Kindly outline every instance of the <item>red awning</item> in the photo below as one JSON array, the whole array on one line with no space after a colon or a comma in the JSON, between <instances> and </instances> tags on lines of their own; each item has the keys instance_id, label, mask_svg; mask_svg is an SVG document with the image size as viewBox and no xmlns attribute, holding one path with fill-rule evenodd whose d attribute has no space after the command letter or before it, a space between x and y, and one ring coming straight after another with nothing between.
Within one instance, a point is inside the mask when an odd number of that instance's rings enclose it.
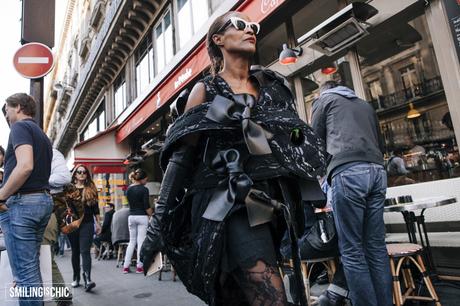
<instances>
[{"instance_id":1,"label":"red awning","mask_svg":"<svg viewBox=\"0 0 460 306\"><path fill-rule=\"evenodd\" d=\"M108 129L87 140L81 142L74 147L74 164L80 164L78 163L93 165L102 165L107 166L112 165L123 165L123 162L130 151L127 143L118 144L115 140L115 135L117 126ZM120 172L112 172L116 174Z\"/></svg>"}]
</instances>

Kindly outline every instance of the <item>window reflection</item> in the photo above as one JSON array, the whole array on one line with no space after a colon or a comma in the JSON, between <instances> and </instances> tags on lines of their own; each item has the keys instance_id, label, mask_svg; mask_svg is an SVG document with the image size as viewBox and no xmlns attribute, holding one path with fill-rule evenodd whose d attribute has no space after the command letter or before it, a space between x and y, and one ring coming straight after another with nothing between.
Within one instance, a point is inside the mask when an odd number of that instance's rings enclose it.
<instances>
[{"instance_id":1,"label":"window reflection","mask_svg":"<svg viewBox=\"0 0 460 306\"><path fill-rule=\"evenodd\" d=\"M358 50L367 99L376 109L385 143L386 150L385 155L389 186L397 186L460 176L460 159L445 94L433 50L430 36L427 30L426 17L422 15L411 20L395 21L395 31L387 31L383 37L378 28L358 44ZM382 47L378 49L370 47L378 41Z\"/></svg>"}]
</instances>

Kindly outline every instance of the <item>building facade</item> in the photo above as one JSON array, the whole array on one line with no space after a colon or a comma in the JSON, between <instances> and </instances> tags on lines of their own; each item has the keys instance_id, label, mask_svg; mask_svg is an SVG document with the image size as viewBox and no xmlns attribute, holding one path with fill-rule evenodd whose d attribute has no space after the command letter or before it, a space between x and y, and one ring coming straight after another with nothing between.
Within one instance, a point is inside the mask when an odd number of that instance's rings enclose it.
<instances>
[{"instance_id":1,"label":"building facade","mask_svg":"<svg viewBox=\"0 0 460 306\"><path fill-rule=\"evenodd\" d=\"M92 167L106 201L123 201L123 189L128 185L126 172L132 167L141 166L149 172L151 196L156 196L162 173L158 166L158 154L169 122L169 106L183 89L190 88L203 76L209 65L204 39L209 26L216 17L230 10L239 10L262 24L258 38L258 50L253 63L266 66L286 76L295 90L299 115L309 122L312 104L318 93L318 85L326 80L337 79L354 88L357 94L371 103L376 110L385 142L385 158L389 163L396 152L402 152L407 174L390 174L388 197L411 194L414 198L448 194L460 197L460 159L458 149L460 130L460 107L457 96L460 91L459 38L453 35L451 14L460 9L458 0L403 0L397 1L375 0L371 1L317 0L306 1L286 0L69 0L64 39L58 51L59 64L52 76L55 86L49 88L45 126L56 147L77 163L85 163ZM449 222L452 228L460 228L460 207L452 205L425 213L429 223ZM282 65L277 60L284 44L304 50L292 65ZM385 215L387 224L403 224L399 214ZM372 7L360 7L364 3Z\"/></svg>"}]
</instances>

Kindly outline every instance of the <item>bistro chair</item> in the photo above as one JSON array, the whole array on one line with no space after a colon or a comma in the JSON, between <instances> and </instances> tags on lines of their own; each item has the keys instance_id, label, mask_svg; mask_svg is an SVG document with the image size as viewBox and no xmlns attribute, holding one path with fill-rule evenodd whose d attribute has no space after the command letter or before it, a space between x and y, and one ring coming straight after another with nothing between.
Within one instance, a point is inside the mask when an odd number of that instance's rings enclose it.
<instances>
[{"instance_id":1,"label":"bistro chair","mask_svg":"<svg viewBox=\"0 0 460 306\"><path fill-rule=\"evenodd\" d=\"M328 280L330 284L333 279L334 275L336 271L336 266L335 257L326 257L324 258L320 258L304 260L301 260L302 277L303 277L306 294L309 304L313 306L319 297L311 295L310 280L311 274L315 265L320 264L324 266L326 270L328 275Z\"/></svg>"},{"instance_id":2,"label":"bistro chair","mask_svg":"<svg viewBox=\"0 0 460 306\"><path fill-rule=\"evenodd\" d=\"M97 259L98 261L102 259L108 259L109 257L110 243L106 241L102 241L104 242L101 242L101 247L100 245L99 253Z\"/></svg>"},{"instance_id":3,"label":"bistro chair","mask_svg":"<svg viewBox=\"0 0 460 306\"><path fill-rule=\"evenodd\" d=\"M391 243L386 245L390 260L390 267L393 279L393 301L396 306L401 306L408 300L430 301L435 302L435 306L441 306L438 296L426 270L422 256L423 247L417 244L407 243ZM415 284L412 273L410 269L411 263L421 274L430 296L423 296L417 295ZM403 293L400 281L400 275L402 278L405 290Z\"/></svg>"},{"instance_id":4,"label":"bistro chair","mask_svg":"<svg viewBox=\"0 0 460 306\"><path fill-rule=\"evenodd\" d=\"M302 276L304 284L305 290L305 294L309 305L315 305L316 301L317 301L318 297L311 295L310 286L310 279L313 268L316 264L322 264L326 269L328 275L328 279L330 283L332 282L334 275L336 271L336 266L335 257L327 257L325 258L320 258L305 260L301 260L301 266ZM293 269L293 264L292 260L283 262L283 266L288 268ZM284 273L283 268L280 268L280 273L282 278L284 278Z\"/></svg>"},{"instance_id":5,"label":"bistro chair","mask_svg":"<svg viewBox=\"0 0 460 306\"><path fill-rule=\"evenodd\" d=\"M123 265L125 255L127 247L129 243L127 242L122 242L118 243L117 261L117 263L116 267L118 268L122 265Z\"/></svg>"}]
</instances>

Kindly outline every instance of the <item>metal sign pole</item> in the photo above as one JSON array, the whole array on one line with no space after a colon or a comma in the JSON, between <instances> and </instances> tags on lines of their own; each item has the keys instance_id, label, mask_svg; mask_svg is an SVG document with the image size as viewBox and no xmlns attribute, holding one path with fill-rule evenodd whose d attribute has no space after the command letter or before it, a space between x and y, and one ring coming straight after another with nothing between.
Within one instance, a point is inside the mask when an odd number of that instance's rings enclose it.
<instances>
[{"instance_id":1,"label":"metal sign pole","mask_svg":"<svg viewBox=\"0 0 460 306\"><path fill-rule=\"evenodd\" d=\"M43 97L44 81L43 77L36 79L31 79L30 82L30 94L35 100L37 104L36 114L34 120L35 118L36 123L43 129L43 123L44 101Z\"/></svg>"}]
</instances>

